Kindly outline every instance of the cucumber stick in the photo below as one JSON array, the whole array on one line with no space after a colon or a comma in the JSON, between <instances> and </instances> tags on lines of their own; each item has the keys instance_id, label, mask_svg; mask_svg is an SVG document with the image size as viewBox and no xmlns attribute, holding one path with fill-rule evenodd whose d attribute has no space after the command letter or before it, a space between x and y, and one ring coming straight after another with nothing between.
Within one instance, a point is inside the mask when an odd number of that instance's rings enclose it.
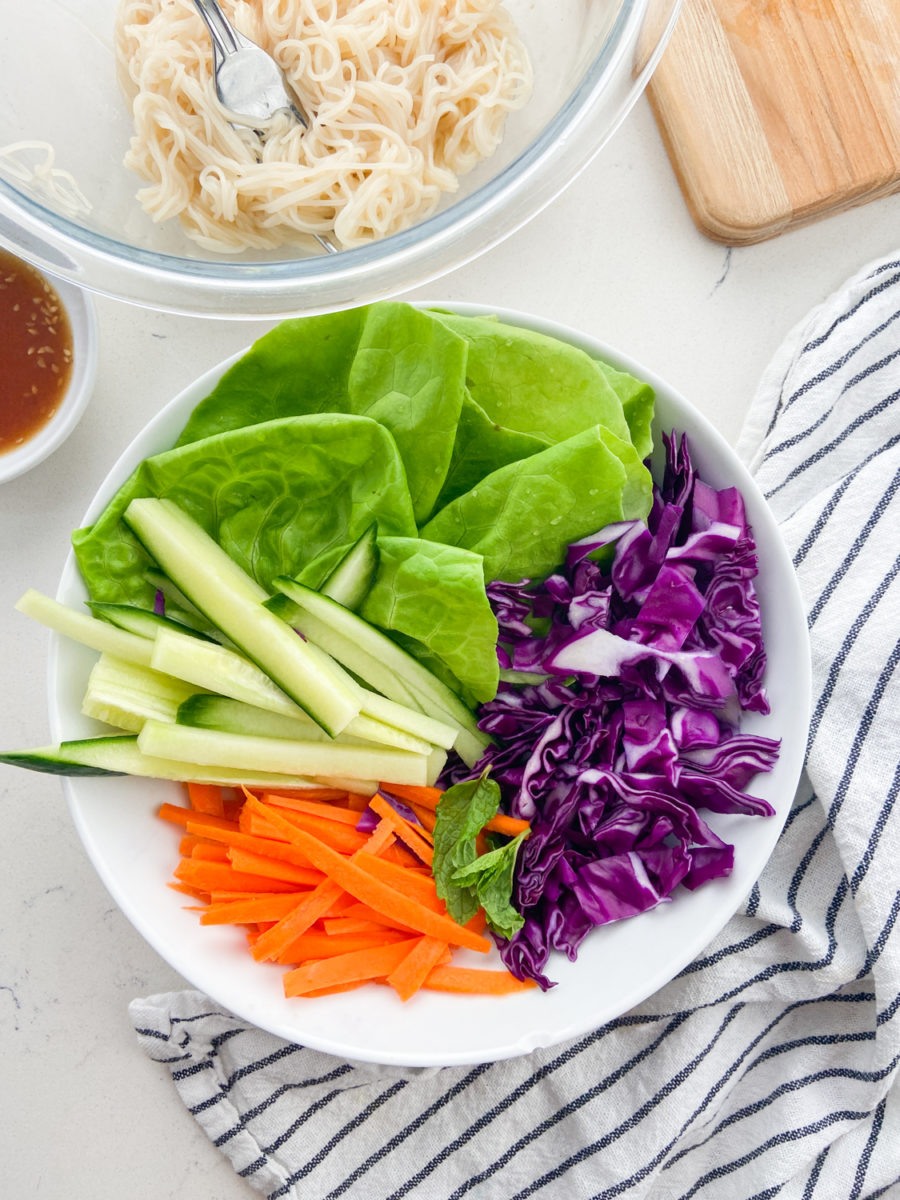
<instances>
[{"instance_id":1,"label":"cucumber stick","mask_svg":"<svg viewBox=\"0 0 900 1200\"><path fill-rule=\"evenodd\" d=\"M431 743L362 716L355 718L336 739L331 739L300 710L293 716L270 711L225 696L197 695L189 697L178 710L176 718L178 723L236 733L246 733L261 736L292 738L305 741L334 741L340 744L366 745L374 743L425 755L430 754L433 748Z\"/></svg>"},{"instance_id":2,"label":"cucumber stick","mask_svg":"<svg viewBox=\"0 0 900 1200\"><path fill-rule=\"evenodd\" d=\"M379 564L379 554L377 546L377 523L372 523L340 561L326 579L319 590L347 608L353 610L357 609L369 592Z\"/></svg>"},{"instance_id":3,"label":"cucumber stick","mask_svg":"<svg viewBox=\"0 0 900 1200\"><path fill-rule=\"evenodd\" d=\"M300 789L321 786L319 782L304 777L216 765L204 765L145 754L138 748L138 737L124 734L112 736L69 741L28 751L19 751L0 755L1 762L35 771L68 776L126 775L181 782L201 782L232 786L263 787L278 789Z\"/></svg>"},{"instance_id":4,"label":"cucumber stick","mask_svg":"<svg viewBox=\"0 0 900 1200\"><path fill-rule=\"evenodd\" d=\"M134 733L139 732L145 720L151 718L174 721L180 706L197 691L194 686L160 672L118 659L108 654L102 654L92 669L82 704L82 714Z\"/></svg>"},{"instance_id":5,"label":"cucumber stick","mask_svg":"<svg viewBox=\"0 0 900 1200\"><path fill-rule=\"evenodd\" d=\"M69 607L30 588L20 599L15 607L19 611L65 637L99 652L110 653L121 659L149 667L154 643L148 638L126 631L88 614Z\"/></svg>"},{"instance_id":6,"label":"cucumber stick","mask_svg":"<svg viewBox=\"0 0 900 1200\"><path fill-rule=\"evenodd\" d=\"M169 617L134 605L102 602L89 602L88 605L93 615L120 628L152 640L160 629L168 629L209 641L210 636Z\"/></svg>"},{"instance_id":7,"label":"cucumber stick","mask_svg":"<svg viewBox=\"0 0 900 1200\"><path fill-rule=\"evenodd\" d=\"M289 696L332 736L341 731L360 710L359 689L351 677L336 663L321 654L316 654L287 626L262 606L267 595L196 522L169 500L147 497L132 500L125 512L125 521L168 577L190 601Z\"/></svg>"},{"instance_id":8,"label":"cucumber stick","mask_svg":"<svg viewBox=\"0 0 900 1200\"><path fill-rule=\"evenodd\" d=\"M440 720L452 722L461 731L454 746L467 765L474 765L490 741L478 728L474 716L453 691L410 654L375 627L333 600L286 577L280 577L273 581L278 590L299 608L293 619L294 626L371 686L390 696L383 679L386 674L392 676L400 688L412 695L422 709ZM286 613L283 605L269 604L277 612Z\"/></svg>"},{"instance_id":9,"label":"cucumber stick","mask_svg":"<svg viewBox=\"0 0 900 1200\"><path fill-rule=\"evenodd\" d=\"M317 742L302 742L296 739L262 737L224 732L156 721L147 721L138 737L138 746L142 753L201 765L214 764L291 775L376 779L385 782L425 785L429 772L428 757L390 748Z\"/></svg>"},{"instance_id":10,"label":"cucumber stick","mask_svg":"<svg viewBox=\"0 0 900 1200\"><path fill-rule=\"evenodd\" d=\"M317 728L310 718L254 664L237 653L211 643L202 643L169 630L161 630L154 645L152 664L155 669L183 679L203 689L305 724L308 729ZM392 746L424 754L429 753L434 743L410 731L396 720L392 725L361 712L337 736L338 740L352 739ZM364 708L368 694L359 689ZM329 736L320 730L321 737Z\"/></svg>"}]
</instances>

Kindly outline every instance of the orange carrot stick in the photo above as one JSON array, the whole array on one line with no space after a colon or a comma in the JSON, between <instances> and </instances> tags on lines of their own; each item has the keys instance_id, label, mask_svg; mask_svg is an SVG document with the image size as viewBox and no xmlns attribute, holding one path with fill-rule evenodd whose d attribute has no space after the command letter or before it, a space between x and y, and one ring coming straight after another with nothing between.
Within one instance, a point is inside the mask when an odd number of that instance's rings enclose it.
<instances>
[{"instance_id":1,"label":"orange carrot stick","mask_svg":"<svg viewBox=\"0 0 900 1200\"><path fill-rule=\"evenodd\" d=\"M528 990L536 986L533 980L519 981L506 970L488 970L441 965L433 968L422 985L426 989L457 993L476 994L504 995Z\"/></svg>"},{"instance_id":2,"label":"orange carrot stick","mask_svg":"<svg viewBox=\"0 0 900 1200\"><path fill-rule=\"evenodd\" d=\"M354 860L361 868L385 884L409 896L416 901L436 911L445 912L443 902L437 896L436 886L431 876L394 863L381 857L372 855L365 851L360 851Z\"/></svg>"},{"instance_id":3,"label":"orange carrot stick","mask_svg":"<svg viewBox=\"0 0 900 1200\"><path fill-rule=\"evenodd\" d=\"M331 912L335 904L344 894L343 887L326 876L308 896L305 902L262 935L252 949L253 956L259 961L278 959L299 936L304 933L320 918ZM376 850L382 849L393 837L393 832L383 821L370 835L367 845ZM296 830L298 836L304 831Z\"/></svg>"},{"instance_id":4,"label":"orange carrot stick","mask_svg":"<svg viewBox=\"0 0 900 1200\"><path fill-rule=\"evenodd\" d=\"M448 943L429 937L423 937L416 942L405 957L387 977L387 983L393 987L403 1001L410 999L421 987L433 968L450 957Z\"/></svg>"},{"instance_id":5,"label":"orange carrot stick","mask_svg":"<svg viewBox=\"0 0 900 1200\"><path fill-rule=\"evenodd\" d=\"M254 892L285 892L295 890L297 885L263 876L235 871L230 865L223 863L198 861L193 859L181 860L174 873L177 880L205 891L224 890Z\"/></svg>"},{"instance_id":6,"label":"orange carrot stick","mask_svg":"<svg viewBox=\"0 0 900 1200\"><path fill-rule=\"evenodd\" d=\"M293 826L272 808L262 805L269 820L279 828L308 856L315 866L326 874L345 890L377 910L424 933L449 942L486 953L490 950L490 944L486 938L476 935L382 882L364 870L353 861L344 857L306 831ZM258 806L257 800L247 802Z\"/></svg>"},{"instance_id":7,"label":"orange carrot stick","mask_svg":"<svg viewBox=\"0 0 900 1200\"><path fill-rule=\"evenodd\" d=\"M292 942L285 954L279 958L279 962L294 964L334 957L338 955L364 950L368 950L403 940L409 941L409 937L401 932L382 928L374 931L356 933L332 934L311 930L301 935Z\"/></svg>"},{"instance_id":8,"label":"orange carrot stick","mask_svg":"<svg viewBox=\"0 0 900 1200\"><path fill-rule=\"evenodd\" d=\"M375 813L389 822L400 840L422 861L430 866L433 860L433 848L423 836L411 826L409 822L390 805L379 793L370 799L370 806Z\"/></svg>"},{"instance_id":9,"label":"orange carrot stick","mask_svg":"<svg viewBox=\"0 0 900 1200\"><path fill-rule=\"evenodd\" d=\"M205 829L211 828L238 830L237 822L224 817L218 817L212 814L201 814L190 808L182 807L168 803L163 803L160 807L157 815L163 819L179 825L185 826L190 822L196 825L202 823Z\"/></svg>"},{"instance_id":10,"label":"orange carrot stick","mask_svg":"<svg viewBox=\"0 0 900 1200\"><path fill-rule=\"evenodd\" d=\"M311 991L346 983L383 978L396 968L409 951L412 938L374 948L347 953L332 958L306 963L285 974L283 983L285 995L289 997L302 996Z\"/></svg>"},{"instance_id":11,"label":"orange carrot stick","mask_svg":"<svg viewBox=\"0 0 900 1200\"><path fill-rule=\"evenodd\" d=\"M219 785L190 782L187 786L188 795L192 808L200 812L221 817L225 816L223 792Z\"/></svg>"},{"instance_id":12,"label":"orange carrot stick","mask_svg":"<svg viewBox=\"0 0 900 1200\"><path fill-rule=\"evenodd\" d=\"M278 808L284 808L317 816L355 826L360 817L358 813L341 805L338 801L345 799L347 794L335 791L323 797L322 793L316 792L321 798L317 800L311 798L312 793L304 792L295 796L266 793L262 794L259 799Z\"/></svg>"},{"instance_id":13,"label":"orange carrot stick","mask_svg":"<svg viewBox=\"0 0 900 1200\"><path fill-rule=\"evenodd\" d=\"M323 874L313 868L298 866L280 859L276 859L237 847L231 846L228 850L229 861L236 870L253 873L287 881L306 887L314 887L324 879Z\"/></svg>"},{"instance_id":14,"label":"orange carrot stick","mask_svg":"<svg viewBox=\"0 0 900 1200\"><path fill-rule=\"evenodd\" d=\"M276 893L263 896L255 895L248 899L223 903L211 903L201 915L200 920L202 925L223 924L247 924L259 921L277 921L295 908L301 901L305 893L293 892L291 893Z\"/></svg>"}]
</instances>

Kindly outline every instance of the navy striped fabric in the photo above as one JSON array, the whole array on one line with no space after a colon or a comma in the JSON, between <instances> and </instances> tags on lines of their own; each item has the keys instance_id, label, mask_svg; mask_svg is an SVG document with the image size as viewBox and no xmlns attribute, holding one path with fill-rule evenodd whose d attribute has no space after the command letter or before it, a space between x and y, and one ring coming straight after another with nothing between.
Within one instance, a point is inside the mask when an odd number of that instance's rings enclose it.
<instances>
[{"instance_id":1,"label":"navy striped fabric","mask_svg":"<svg viewBox=\"0 0 900 1200\"><path fill-rule=\"evenodd\" d=\"M130 1013L144 1048L167 1067L185 1104L242 1176L269 1197L476 1200L651 1198L655 1200L864 1200L900 1195L900 814L895 805L900 783L900 273L900 254L866 269L795 329L762 381L740 445L776 515L794 560L804 594L813 649L814 700L806 773L776 852L742 910L701 957L641 1007L575 1042L495 1064L422 1071L351 1065L251 1029L195 991L135 1000Z\"/></svg>"}]
</instances>

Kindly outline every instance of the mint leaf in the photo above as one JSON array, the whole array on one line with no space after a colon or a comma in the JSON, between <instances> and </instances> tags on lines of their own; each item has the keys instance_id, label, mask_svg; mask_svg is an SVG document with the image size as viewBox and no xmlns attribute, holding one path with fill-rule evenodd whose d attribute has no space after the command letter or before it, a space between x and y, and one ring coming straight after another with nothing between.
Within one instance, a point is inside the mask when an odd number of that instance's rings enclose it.
<instances>
[{"instance_id":1,"label":"mint leaf","mask_svg":"<svg viewBox=\"0 0 900 1200\"><path fill-rule=\"evenodd\" d=\"M511 899L516 856L520 845L526 835L524 831L505 844L481 855L467 865L456 870L451 881L462 887L475 888L477 902L484 908L489 927L499 935L509 939L524 925L524 918L512 905Z\"/></svg>"},{"instance_id":2,"label":"mint leaf","mask_svg":"<svg viewBox=\"0 0 900 1200\"><path fill-rule=\"evenodd\" d=\"M459 924L464 924L475 915L480 904L475 886L461 886L453 881L454 872L473 863L478 856L475 841L482 828L498 812L500 797L499 785L489 778L486 770L479 778L453 785L444 792L437 806L434 834L434 854L432 870L439 896L445 901L449 915Z\"/></svg>"}]
</instances>

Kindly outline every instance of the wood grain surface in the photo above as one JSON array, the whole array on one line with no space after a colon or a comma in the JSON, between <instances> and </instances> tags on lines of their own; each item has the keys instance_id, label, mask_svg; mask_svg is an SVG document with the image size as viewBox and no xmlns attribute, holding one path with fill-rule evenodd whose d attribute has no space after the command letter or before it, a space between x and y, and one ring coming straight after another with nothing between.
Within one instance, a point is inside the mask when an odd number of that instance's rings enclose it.
<instances>
[{"instance_id":1,"label":"wood grain surface","mask_svg":"<svg viewBox=\"0 0 900 1200\"><path fill-rule=\"evenodd\" d=\"M648 88L648 96L691 214L702 233L728 244L749 244L900 188L900 0L685 0L675 31Z\"/></svg>"}]
</instances>

